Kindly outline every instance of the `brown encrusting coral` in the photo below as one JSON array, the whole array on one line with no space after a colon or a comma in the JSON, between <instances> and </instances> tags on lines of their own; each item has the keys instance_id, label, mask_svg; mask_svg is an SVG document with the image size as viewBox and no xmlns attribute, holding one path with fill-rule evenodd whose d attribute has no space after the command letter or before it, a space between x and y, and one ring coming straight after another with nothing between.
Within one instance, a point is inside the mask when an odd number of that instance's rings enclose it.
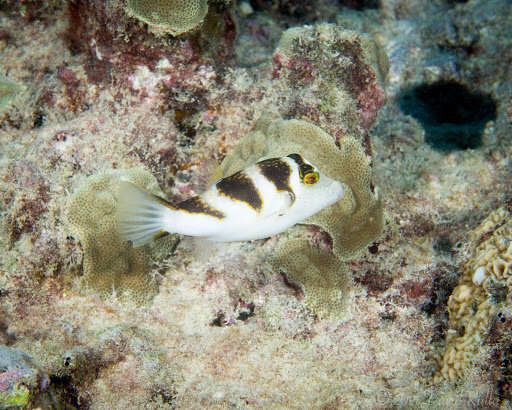
<instances>
[{"instance_id":1,"label":"brown encrusting coral","mask_svg":"<svg viewBox=\"0 0 512 410\"><path fill-rule=\"evenodd\" d=\"M107 174L101 174L89 177L73 194L67 206L66 218L70 232L80 243L84 251L83 271L84 277L84 287L103 296L109 296L116 292L119 297L129 298L140 304L149 302L158 290L158 286L154 278L149 275L149 262L151 254L148 248L139 248L133 249L129 243L123 243L118 234L116 214L119 186L120 180L128 180L157 194L159 190L156 180L150 173L142 169L134 169L125 171L113 171Z\"/></svg>"},{"instance_id":2,"label":"brown encrusting coral","mask_svg":"<svg viewBox=\"0 0 512 410\"><path fill-rule=\"evenodd\" d=\"M465 377L469 367L477 361L487 342L497 319L507 323L505 312L510 310L511 304L510 296L511 292L509 280L512 275L512 222L511 209L502 207L492 213L471 233L469 257L464 265L462 275L448 302L449 322L446 339L446 348L440 363L440 370L436 376L455 381ZM507 330L501 328L501 333Z\"/></svg>"},{"instance_id":3,"label":"brown encrusting coral","mask_svg":"<svg viewBox=\"0 0 512 410\"><path fill-rule=\"evenodd\" d=\"M329 317L335 320L343 317L346 313L347 303L349 303L349 288L352 283L346 265L329 252L312 247L310 242L306 239L285 240L274 256L274 265L276 270L284 272L287 280L304 288L305 305L315 314L322 318Z\"/></svg>"}]
</instances>

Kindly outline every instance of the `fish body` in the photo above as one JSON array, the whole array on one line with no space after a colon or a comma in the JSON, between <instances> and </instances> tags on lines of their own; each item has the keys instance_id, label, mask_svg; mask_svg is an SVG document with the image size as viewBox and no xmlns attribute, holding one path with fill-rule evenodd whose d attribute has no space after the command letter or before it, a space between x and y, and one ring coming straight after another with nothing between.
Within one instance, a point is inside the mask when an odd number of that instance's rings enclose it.
<instances>
[{"instance_id":1,"label":"fish body","mask_svg":"<svg viewBox=\"0 0 512 410\"><path fill-rule=\"evenodd\" d=\"M298 154L291 154L285 157L265 159L215 183L202 194L176 204L172 204L128 182L122 182L119 210L119 224L122 237L137 246L145 244L154 238L167 233L176 233L220 242L262 239L284 231L290 227L338 201L345 196L345 185L324 175L314 166Z\"/></svg>"}]
</instances>

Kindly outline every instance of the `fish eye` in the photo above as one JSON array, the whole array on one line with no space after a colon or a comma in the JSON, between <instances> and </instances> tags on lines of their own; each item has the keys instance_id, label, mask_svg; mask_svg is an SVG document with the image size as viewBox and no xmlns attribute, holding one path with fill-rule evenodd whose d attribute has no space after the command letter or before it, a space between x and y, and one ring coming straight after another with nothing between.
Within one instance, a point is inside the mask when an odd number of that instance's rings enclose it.
<instances>
[{"instance_id":1,"label":"fish eye","mask_svg":"<svg viewBox=\"0 0 512 410\"><path fill-rule=\"evenodd\" d=\"M314 171L308 173L304 176L303 181L306 185L313 185L318 182L319 178L319 176L318 172Z\"/></svg>"}]
</instances>

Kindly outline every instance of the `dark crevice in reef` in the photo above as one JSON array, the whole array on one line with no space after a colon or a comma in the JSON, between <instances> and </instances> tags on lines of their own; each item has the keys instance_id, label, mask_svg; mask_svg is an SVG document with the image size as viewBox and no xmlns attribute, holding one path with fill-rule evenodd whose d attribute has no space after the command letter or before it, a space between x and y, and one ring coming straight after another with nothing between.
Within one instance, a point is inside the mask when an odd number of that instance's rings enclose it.
<instances>
[{"instance_id":1,"label":"dark crevice in reef","mask_svg":"<svg viewBox=\"0 0 512 410\"><path fill-rule=\"evenodd\" d=\"M482 143L482 134L488 121L496 119L496 103L489 94L471 91L466 87L454 81L440 81L433 84L423 84L404 91L398 97L398 102L401 110L415 118L421 123L425 130L426 136L426 142L434 148L443 151L474 149L480 147Z\"/></svg>"},{"instance_id":2,"label":"dark crevice in reef","mask_svg":"<svg viewBox=\"0 0 512 410\"><path fill-rule=\"evenodd\" d=\"M339 3L343 6L356 10L360 10L361 11L367 9L378 9L380 6L380 0L339 0Z\"/></svg>"},{"instance_id":3,"label":"dark crevice in reef","mask_svg":"<svg viewBox=\"0 0 512 410\"><path fill-rule=\"evenodd\" d=\"M52 407L58 409L74 410L75 409L88 409L90 404L80 399L80 398L77 390L73 384L72 377L68 375L56 376L58 375L50 375L50 387L49 394L51 398ZM45 403L46 407L50 403Z\"/></svg>"},{"instance_id":4,"label":"dark crevice in reef","mask_svg":"<svg viewBox=\"0 0 512 410\"><path fill-rule=\"evenodd\" d=\"M315 9L314 5L308 0L280 0L276 2L271 0L250 0L251 5L255 11L269 11L273 10L283 15L298 18L305 18L314 14Z\"/></svg>"}]
</instances>

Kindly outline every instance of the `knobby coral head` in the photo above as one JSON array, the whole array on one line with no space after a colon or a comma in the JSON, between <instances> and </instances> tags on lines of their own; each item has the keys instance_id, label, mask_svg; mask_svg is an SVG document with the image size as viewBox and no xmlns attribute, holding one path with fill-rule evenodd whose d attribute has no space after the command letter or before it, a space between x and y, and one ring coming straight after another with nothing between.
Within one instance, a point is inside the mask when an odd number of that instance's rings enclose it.
<instances>
[{"instance_id":1,"label":"knobby coral head","mask_svg":"<svg viewBox=\"0 0 512 410\"><path fill-rule=\"evenodd\" d=\"M201 25L208 11L208 5L206 0L127 0L127 10L135 17L153 27L156 27L166 32L175 36L188 32Z\"/></svg>"}]
</instances>

